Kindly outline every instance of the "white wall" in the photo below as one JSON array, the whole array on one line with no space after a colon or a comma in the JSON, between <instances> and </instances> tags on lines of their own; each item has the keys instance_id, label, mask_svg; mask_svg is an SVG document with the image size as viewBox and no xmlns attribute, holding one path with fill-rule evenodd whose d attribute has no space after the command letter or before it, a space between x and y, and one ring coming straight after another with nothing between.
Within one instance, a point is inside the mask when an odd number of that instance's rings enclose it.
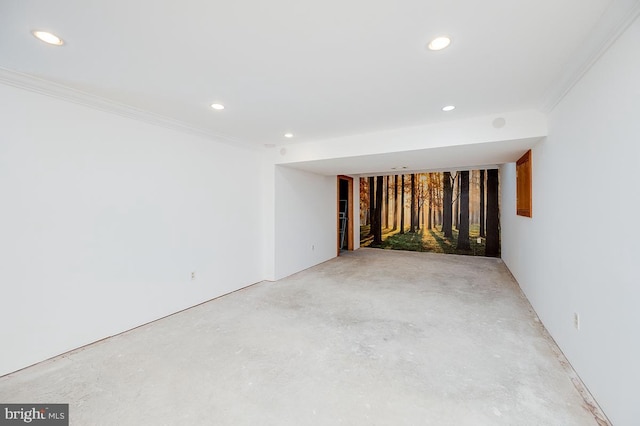
<instances>
[{"instance_id":1,"label":"white wall","mask_svg":"<svg viewBox=\"0 0 640 426\"><path fill-rule=\"evenodd\" d=\"M278 155L274 155L274 161L278 164L294 164L301 162L367 156L403 152L422 151L435 148L480 144L486 149L493 143L507 143L523 139L537 139L547 134L547 123L545 115L540 112L531 110L507 112L485 116L454 120L426 125L402 128L372 133L354 135L318 141L305 142L287 145ZM502 127L493 127L492 122L499 117L504 118L506 125ZM388 163L384 170L390 172ZM366 172L375 172L372 168Z\"/></svg>"},{"instance_id":2,"label":"white wall","mask_svg":"<svg viewBox=\"0 0 640 426\"><path fill-rule=\"evenodd\" d=\"M275 279L282 278L330 259L337 255L337 177L320 175L282 166L275 166Z\"/></svg>"},{"instance_id":3,"label":"white wall","mask_svg":"<svg viewBox=\"0 0 640 426\"><path fill-rule=\"evenodd\" d=\"M513 164L502 166L502 256L547 328L612 422L618 426L637 425L640 418L637 388L640 381L640 280L638 270L640 259L640 193L638 175L640 159L640 23L636 21L582 79L551 113L548 138L533 149L533 219L515 216L515 168ZM574 329L573 312L580 314L580 331Z\"/></svg>"},{"instance_id":4,"label":"white wall","mask_svg":"<svg viewBox=\"0 0 640 426\"><path fill-rule=\"evenodd\" d=\"M257 153L151 125L0 84L0 283L1 287L0 332L0 375L177 311L258 281L263 277L260 159ZM196 281L191 281L190 272L196 271Z\"/></svg>"},{"instance_id":5,"label":"white wall","mask_svg":"<svg viewBox=\"0 0 640 426\"><path fill-rule=\"evenodd\" d=\"M275 186L275 167L269 155L264 155L261 168L262 176L262 202L261 211L263 222L262 256L263 262L263 279L270 281L275 281Z\"/></svg>"}]
</instances>

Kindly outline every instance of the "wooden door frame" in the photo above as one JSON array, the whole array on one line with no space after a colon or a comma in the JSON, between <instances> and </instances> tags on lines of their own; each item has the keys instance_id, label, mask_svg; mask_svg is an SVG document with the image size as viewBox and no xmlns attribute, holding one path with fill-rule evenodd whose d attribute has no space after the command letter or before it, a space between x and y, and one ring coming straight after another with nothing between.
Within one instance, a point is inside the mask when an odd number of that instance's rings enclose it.
<instances>
[{"instance_id":1,"label":"wooden door frame","mask_svg":"<svg viewBox=\"0 0 640 426\"><path fill-rule=\"evenodd\" d=\"M340 220L339 216L340 212L340 185L341 181L346 181L348 186L347 203L347 228L346 232L347 240L346 250L354 250L353 231L353 191L353 178L348 176L338 175L337 178L337 211L336 215L337 225L337 254L339 257L340 251Z\"/></svg>"}]
</instances>

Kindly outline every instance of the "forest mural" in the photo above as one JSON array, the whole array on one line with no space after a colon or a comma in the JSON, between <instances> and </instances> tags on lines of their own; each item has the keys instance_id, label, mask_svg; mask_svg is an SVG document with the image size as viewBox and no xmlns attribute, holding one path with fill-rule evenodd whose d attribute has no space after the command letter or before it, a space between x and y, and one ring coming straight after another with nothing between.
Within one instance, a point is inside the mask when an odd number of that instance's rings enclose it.
<instances>
[{"instance_id":1,"label":"forest mural","mask_svg":"<svg viewBox=\"0 0 640 426\"><path fill-rule=\"evenodd\" d=\"M500 253L499 206L499 181L497 169L448 172L437 172L368 177L360 179L360 245L381 248L498 257Z\"/></svg>"}]
</instances>

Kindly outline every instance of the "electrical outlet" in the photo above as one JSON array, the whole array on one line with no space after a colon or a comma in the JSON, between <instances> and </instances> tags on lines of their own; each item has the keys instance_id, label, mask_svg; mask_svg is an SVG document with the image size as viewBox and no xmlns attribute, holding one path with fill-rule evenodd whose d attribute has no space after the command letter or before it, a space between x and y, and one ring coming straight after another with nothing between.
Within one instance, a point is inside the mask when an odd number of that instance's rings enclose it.
<instances>
[{"instance_id":1,"label":"electrical outlet","mask_svg":"<svg viewBox=\"0 0 640 426\"><path fill-rule=\"evenodd\" d=\"M580 317L578 313L576 312L574 312L574 326L577 331L581 330L580 329Z\"/></svg>"},{"instance_id":2,"label":"electrical outlet","mask_svg":"<svg viewBox=\"0 0 640 426\"><path fill-rule=\"evenodd\" d=\"M196 274L195 271L192 271L191 274L191 279L193 282L196 278Z\"/></svg>"}]
</instances>

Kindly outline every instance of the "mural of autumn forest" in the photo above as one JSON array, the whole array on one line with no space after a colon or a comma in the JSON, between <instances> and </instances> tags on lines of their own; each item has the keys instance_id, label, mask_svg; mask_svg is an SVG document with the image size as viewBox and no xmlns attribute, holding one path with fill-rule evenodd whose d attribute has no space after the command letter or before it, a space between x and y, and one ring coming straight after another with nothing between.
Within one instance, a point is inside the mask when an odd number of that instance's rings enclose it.
<instances>
[{"instance_id":1,"label":"mural of autumn forest","mask_svg":"<svg viewBox=\"0 0 640 426\"><path fill-rule=\"evenodd\" d=\"M499 185L497 169L449 172L438 172L369 177L360 179L360 245L380 248L497 257L500 253L499 209Z\"/></svg>"}]
</instances>

